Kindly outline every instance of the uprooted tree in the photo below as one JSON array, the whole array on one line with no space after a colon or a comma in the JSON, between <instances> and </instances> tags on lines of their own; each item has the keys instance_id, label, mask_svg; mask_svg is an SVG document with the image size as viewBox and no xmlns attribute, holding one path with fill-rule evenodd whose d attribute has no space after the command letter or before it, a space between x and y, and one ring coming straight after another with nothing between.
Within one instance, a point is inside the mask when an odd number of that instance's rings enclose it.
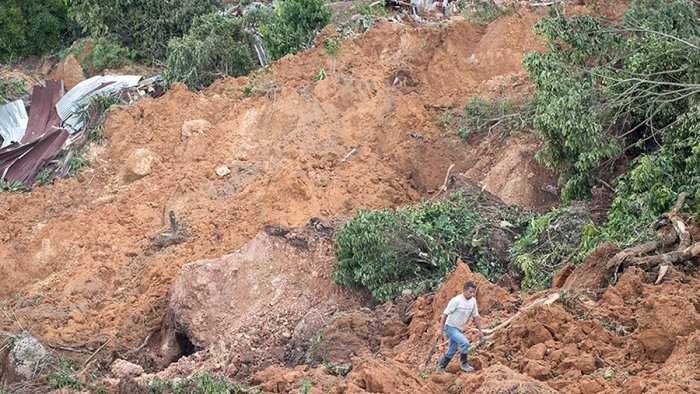
<instances>
[{"instance_id":1,"label":"uprooted tree","mask_svg":"<svg viewBox=\"0 0 700 394\"><path fill-rule=\"evenodd\" d=\"M443 279L446 273L455 268L458 256L475 269L494 281L502 274L512 269L508 255L508 251L518 234L522 233L531 215L514 207L506 205L496 197L460 177L450 178L452 192L439 201L426 201L416 206L401 207L394 210L362 210L338 231L335 238L335 252L337 259L334 275L336 282L351 288L367 288L376 300L383 301L398 295L406 288L419 293L435 289ZM518 272L509 272L517 280Z\"/></svg>"},{"instance_id":2,"label":"uprooted tree","mask_svg":"<svg viewBox=\"0 0 700 394\"><path fill-rule=\"evenodd\" d=\"M655 0L636 4L630 7L619 24L612 24L592 15L560 16L558 8L552 8L552 16L539 22L535 28L546 39L548 51L528 54L523 62L536 89L536 113L533 124L547 145L538 155L542 162L559 173L565 199L585 197L590 193L590 188L615 169L620 159L640 157L633 167L638 170L635 178L645 183L655 177L651 169L645 169L644 156L671 144L675 150L691 140L678 139L678 134L687 134L688 122L684 120L698 110L700 91L700 21L697 4L680 0L668 1ZM656 215L672 206L676 195L684 187L693 187L683 179L671 190L655 193L659 200ZM669 163L674 176L685 172L677 167L678 163ZM661 159L671 159L663 151L654 157ZM649 187L663 188L653 183ZM628 195L633 190L623 188Z\"/></svg>"}]
</instances>

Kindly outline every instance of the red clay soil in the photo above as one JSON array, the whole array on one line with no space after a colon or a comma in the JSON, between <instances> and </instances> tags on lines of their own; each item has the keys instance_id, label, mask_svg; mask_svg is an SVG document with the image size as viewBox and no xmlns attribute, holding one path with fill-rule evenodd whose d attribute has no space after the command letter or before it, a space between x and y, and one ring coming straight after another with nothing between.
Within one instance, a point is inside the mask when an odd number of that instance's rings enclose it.
<instances>
[{"instance_id":1,"label":"red clay soil","mask_svg":"<svg viewBox=\"0 0 700 394\"><path fill-rule=\"evenodd\" d=\"M254 78L224 79L202 93L193 93L178 84L161 99L145 99L129 107L113 110L105 124L106 143L93 145L87 154L90 164L79 176L25 193L0 195L0 292L9 315L0 315L0 330L11 332L22 326L42 339L67 344L100 343L112 337L111 346L123 353L140 346L147 334L164 320L166 294L172 280L184 263L234 252L257 233L265 223L300 226L311 218L350 215L360 208L381 208L413 203L442 185L448 166L454 163L453 173L466 172L481 160L492 162L494 157L518 162L507 166L522 174L547 173L533 161L535 143L522 136L484 151L445 131L438 108L448 102L460 105L506 75L523 73L520 62L525 52L541 47L538 38L529 31L539 15L522 12L483 26L456 22L440 28L426 26L412 27L382 22L366 34L344 42L335 60L320 48L280 60ZM556 198L536 188L540 180L521 176L523 194L504 196L505 201L535 208ZM179 244L160 249L151 240L161 232L167 232L170 209L193 235ZM508 179L490 179L474 179L498 196ZM410 77L413 86L390 86L389 77L400 70ZM274 85L276 90L247 97L241 92L248 83L258 90ZM312 79L323 67L329 77L316 83ZM507 155L510 150L521 151L528 145L530 155ZM226 165L232 173L219 177L215 169Z\"/></svg>"},{"instance_id":2,"label":"red clay soil","mask_svg":"<svg viewBox=\"0 0 700 394\"><path fill-rule=\"evenodd\" d=\"M271 367L254 375L253 382L269 392L287 392L299 389L302 378L311 382L321 392L350 393L396 393L400 392L441 393L541 393L552 392L575 393L651 393L700 392L700 358L697 353L700 342L700 276L677 271L674 277L658 285L649 284L642 270L633 268L623 273L616 285L607 288L562 292L559 299L550 305L537 306L517 315L510 325L495 332L493 336L471 353L471 364L477 369L475 374L463 374L454 360L448 367L448 375L434 374L435 363L445 350L446 343L440 342L427 370L422 367L436 334L436 326L446 300L459 293L465 279L479 282L478 300L483 320L489 327L501 322L516 310L547 293L536 294L524 299L515 294L503 294L503 290L487 282L481 275L470 272L466 265L461 265L449 276L437 294L419 297L415 302L411 324L403 325L392 309L400 309L400 304L379 306L373 313L358 312L339 318L323 331L321 344L315 350L319 367L302 366L292 369ZM345 378L334 375L333 365L353 365L353 370ZM467 336L475 339L474 333L467 331Z\"/></svg>"},{"instance_id":3,"label":"red clay soil","mask_svg":"<svg viewBox=\"0 0 700 394\"><path fill-rule=\"evenodd\" d=\"M145 99L129 107L113 110L105 125L106 142L89 147L90 166L78 176L22 194L0 193L0 296L2 300L0 331L13 333L25 328L54 349L78 349L72 356L86 358L109 340L94 359L107 362L116 357L135 360L137 355L156 354L160 329L167 327L171 285L186 263L205 265L259 249L273 241L259 232L267 224L301 227L312 217L350 216L360 208L382 208L417 202L441 188L450 165L505 201L538 210L552 205L558 198L547 191L553 176L533 161L538 141L527 135L470 144L457 137L442 121L445 106L458 108L473 96L506 96L528 90L520 63L525 52L542 47L530 28L541 15L521 11L484 26L455 22L440 28L381 23L363 36L342 42L339 54L332 58L321 48L284 58L252 77L221 80L203 92L193 93L178 84L160 99ZM476 350L471 360L478 373L461 375L454 360L445 376L422 370L443 306L467 278L479 282L478 302L486 325L503 322L543 294L510 293L461 266L436 293L373 308L347 311L326 321L319 340L307 352L313 366L250 368L250 382L269 392L299 392L302 379L312 383L311 393L415 392L420 393L586 393L699 392L700 277L692 271L672 270L659 286L641 270L628 269L611 288L602 283L565 290L557 302L528 309ZM281 317L304 315L314 301L297 288L311 282L310 288L352 304L330 280L330 248L324 243L322 256L282 259L286 246L274 251L275 260L257 276L252 264L240 274L264 284L259 294L248 282L232 294L260 312L260 320L277 328ZM219 336L196 343L204 349L158 373L138 377L141 387L150 379L185 376L201 369L235 376L240 362L217 350ZM168 237L168 211L174 211L182 231L175 241ZM246 338L251 355L271 348L271 342ZM292 284L280 295L268 293L280 277ZM247 315L228 323L233 330L252 323ZM267 305L256 306L251 295L271 298ZM350 362L353 369L344 377L337 369ZM430 363L431 368L446 345L441 342ZM595 267L605 266L592 261L586 266L597 279ZM328 77L318 82L312 79L322 68ZM282 297L284 310L275 310L275 300ZM295 352L277 357L288 364ZM215 321L218 315L209 311L206 318ZM267 261L255 256L246 262ZM276 339L289 337L283 330Z\"/></svg>"}]
</instances>

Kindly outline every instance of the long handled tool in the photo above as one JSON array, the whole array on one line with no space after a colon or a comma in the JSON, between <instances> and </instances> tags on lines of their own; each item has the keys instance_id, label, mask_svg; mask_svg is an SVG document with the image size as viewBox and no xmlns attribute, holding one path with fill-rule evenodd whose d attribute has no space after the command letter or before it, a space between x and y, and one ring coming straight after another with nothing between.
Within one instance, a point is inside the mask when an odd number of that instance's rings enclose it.
<instances>
[{"instance_id":1,"label":"long handled tool","mask_svg":"<svg viewBox=\"0 0 700 394\"><path fill-rule=\"evenodd\" d=\"M437 334L428 353L428 354L423 366L423 369L427 369L434 354L436 350L438 344L441 338L441 334Z\"/></svg>"}]
</instances>

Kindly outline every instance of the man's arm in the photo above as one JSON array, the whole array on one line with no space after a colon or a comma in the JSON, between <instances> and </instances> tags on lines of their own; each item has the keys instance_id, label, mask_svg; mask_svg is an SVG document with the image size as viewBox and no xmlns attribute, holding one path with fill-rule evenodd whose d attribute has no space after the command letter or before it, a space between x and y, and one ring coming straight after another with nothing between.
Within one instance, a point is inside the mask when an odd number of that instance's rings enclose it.
<instances>
[{"instance_id":1,"label":"man's arm","mask_svg":"<svg viewBox=\"0 0 700 394\"><path fill-rule=\"evenodd\" d=\"M481 320L479 316L474 316L473 319L476 326L479 332L479 337L480 339L483 338L484 334L483 335Z\"/></svg>"},{"instance_id":2,"label":"man's arm","mask_svg":"<svg viewBox=\"0 0 700 394\"><path fill-rule=\"evenodd\" d=\"M440 334L444 339L445 333L444 335L444 331L446 320L448 316L445 314L443 314L441 318L440 325Z\"/></svg>"}]
</instances>

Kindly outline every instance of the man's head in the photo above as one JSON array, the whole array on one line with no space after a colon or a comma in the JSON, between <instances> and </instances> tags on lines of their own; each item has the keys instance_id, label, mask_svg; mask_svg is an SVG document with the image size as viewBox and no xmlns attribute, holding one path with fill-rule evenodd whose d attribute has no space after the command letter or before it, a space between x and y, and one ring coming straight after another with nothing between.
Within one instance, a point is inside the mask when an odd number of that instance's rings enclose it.
<instances>
[{"instance_id":1,"label":"man's head","mask_svg":"<svg viewBox=\"0 0 700 394\"><path fill-rule=\"evenodd\" d=\"M476 287L475 283L471 281L466 281L463 287L463 294L466 299L470 299L474 297L476 293Z\"/></svg>"}]
</instances>

